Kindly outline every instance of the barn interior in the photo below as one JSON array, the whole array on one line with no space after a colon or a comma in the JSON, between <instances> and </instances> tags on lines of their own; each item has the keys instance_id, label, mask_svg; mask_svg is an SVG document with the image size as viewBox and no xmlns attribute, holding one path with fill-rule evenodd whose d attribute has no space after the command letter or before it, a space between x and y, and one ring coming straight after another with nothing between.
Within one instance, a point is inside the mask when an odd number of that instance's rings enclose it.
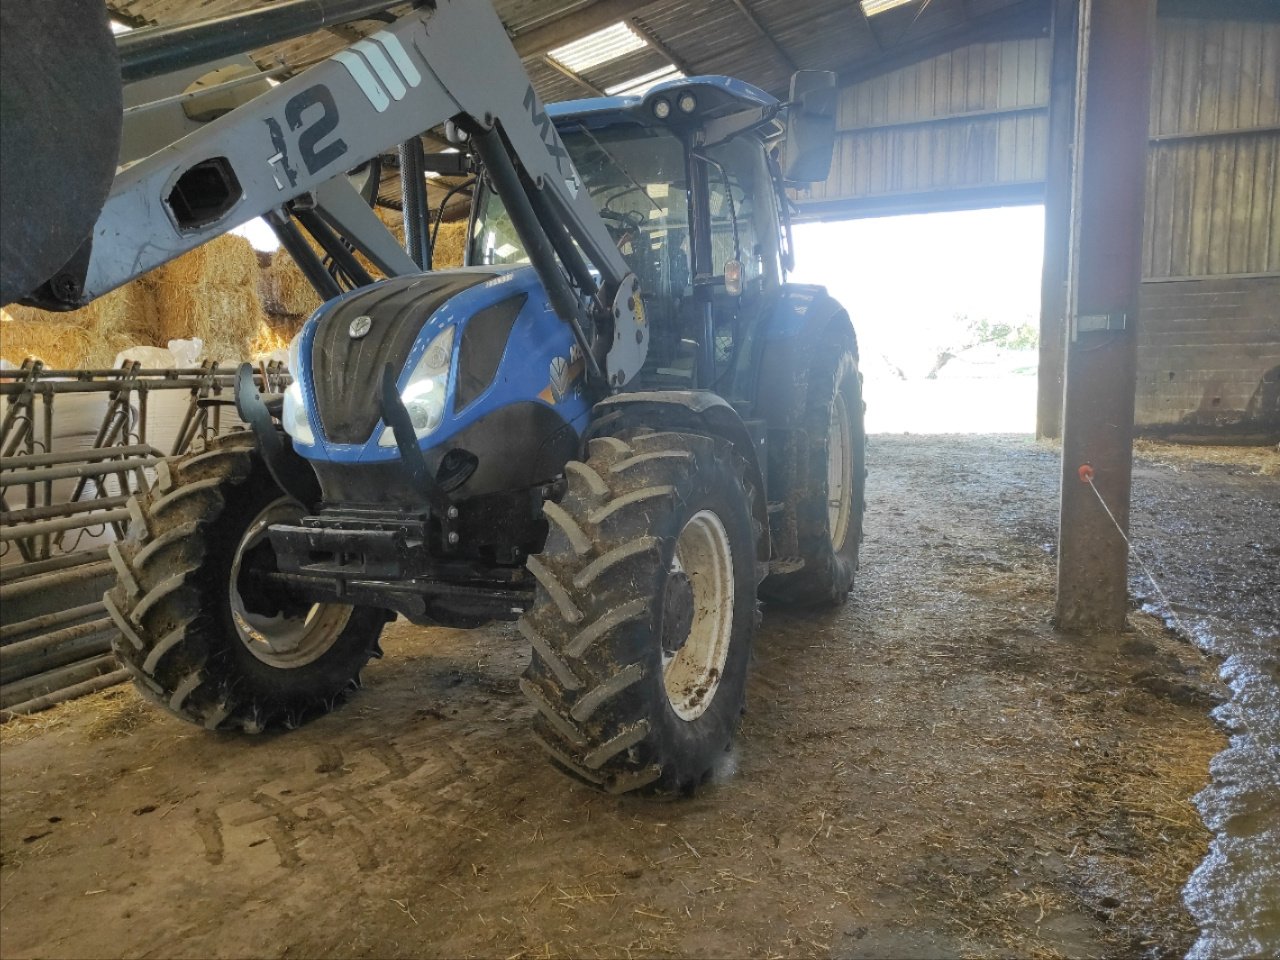
<instances>
[{"instance_id":1,"label":"barn interior","mask_svg":"<svg viewBox=\"0 0 1280 960\"><path fill-rule=\"evenodd\" d=\"M256 217L71 311L8 302L1 317L0 580L0 951L7 956L750 956L911 957L1262 956L1280 954L1280 457L1280 9L1266 0L547 0L492 3L541 103L644 95L655 86L711 74L738 78L785 102L797 70L834 74L833 158L826 177L787 188L795 281L832 288L857 329L867 419L865 516L858 573L847 602L815 611L763 602L738 738L696 794L667 803L577 785L551 766L527 729L540 710L518 679L537 655L517 624L386 626L380 656L332 712L294 730L250 736L194 729L155 707L114 652L121 627L101 598L120 577L113 552L137 533L139 497L156 496L167 458L200 456L218 437L254 429L233 398L241 363L265 395L291 384L287 346L321 305L345 290L314 218ZM331 2L331 22L124 83L120 172L370 38L418 5ZM453 132L440 125L384 150L360 169L361 194L414 261L438 271L478 263L473 204L485 179ZM91 0L125 50L212 19L210 34L234 38L239 17L296 1ZM370 281L386 272L348 244Z\"/></svg>"}]
</instances>

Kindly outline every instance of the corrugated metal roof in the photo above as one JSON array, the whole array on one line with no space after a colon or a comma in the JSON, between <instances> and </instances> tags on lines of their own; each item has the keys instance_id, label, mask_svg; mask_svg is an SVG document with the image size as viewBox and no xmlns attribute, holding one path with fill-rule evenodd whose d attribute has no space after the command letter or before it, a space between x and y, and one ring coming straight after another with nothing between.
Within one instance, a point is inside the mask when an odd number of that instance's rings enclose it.
<instances>
[{"instance_id":1,"label":"corrugated metal roof","mask_svg":"<svg viewBox=\"0 0 1280 960\"><path fill-rule=\"evenodd\" d=\"M494 7L524 59L526 69L543 102L556 102L644 84L661 70L675 75L728 74L784 97L794 68L836 70L849 79L889 70L933 54L954 39L953 46L972 41L972 32L986 30L1033 35L1047 30L1050 0L929 0L868 17L854 0L494 0ZM126 24L141 26L203 19L267 5L272 0L106 0L109 13ZM297 73L381 26L374 20L329 29L250 54L261 68ZM389 200L398 196L398 173L387 167L382 192ZM435 179L430 184L433 204L454 181ZM427 137L427 150L439 150L443 142ZM595 34L585 45L573 43Z\"/></svg>"},{"instance_id":2,"label":"corrugated metal roof","mask_svg":"<svg viewBox=\"0 0 1280 960\"><path fill-rule=\"evenodd\" d=\"M568 44L549 50L548 55L570 70L579 73L603 66L629 54L647 47L646 42L627 23L619 21Z\"/></svg>"},{"instance_id":3,"label":"corrugated metal roof","mask_svg":"<svg viewBox=\"0 0 1280 960\"><path fill-rule=\"evenodd\" d=\"M495 6L509 33L526 54L526 65L543 99L549 102L587 95L585 87L546 63L543 57L607 26L615 29L579 60L567 53L558 61L597 89L611 88L671 63L686 73L723 73L737 76L778 95L785 93L792 67L859 72L900 65L895 58L933 52L954 33L957 45L973 39L957 35L965 29L987 25L998 30L1002 14L1015 14L1047 24L1049 0L919 0L868 18L855 0L555 0L496 0ZM268 0L106 0L112 15L132 25L165 24L210 17L268 4ZM296 71L330 55L355 38L378 28L375 21L334 28L253 54L262 67L286 65ZM608 50L631 50L624 57L603 57L609 42L624 38L629 45Z\"/></svg>"},{"instance_id":4,"label":"corrugated metal roof","mask_svg":"<svg viewBox=\"0 0 1280 960\"><path fill-rule=\"evenodd\" d=\"M920 0L859 0L864 11L869 17L909 3L916 3Z\"/></svg>"}]
</instances>

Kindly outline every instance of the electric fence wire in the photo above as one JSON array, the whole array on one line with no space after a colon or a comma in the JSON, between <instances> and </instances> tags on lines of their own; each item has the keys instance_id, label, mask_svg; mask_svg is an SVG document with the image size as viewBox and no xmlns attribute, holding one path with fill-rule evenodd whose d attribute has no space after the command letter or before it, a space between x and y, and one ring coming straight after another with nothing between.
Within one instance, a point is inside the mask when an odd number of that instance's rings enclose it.
<instances>
[{"instance_id":1,"label":"electric fence wire","mask_svg":"<svg viewBox=\"0 0 1280 960\"><path fill-rule=\"evenodd\" d=\"M1085 481L1093 492L1107 515L1126 544L1128 554L1134 558L1152 585L1163 604L1178 631L1185 637L1192 637L1185 625L1178 616L1172 604L1142 557L1135 549L1132 542L1118 522L1105 500L1094 484L1092 475L1086 477Z\"/></svg>"}]
</instances>

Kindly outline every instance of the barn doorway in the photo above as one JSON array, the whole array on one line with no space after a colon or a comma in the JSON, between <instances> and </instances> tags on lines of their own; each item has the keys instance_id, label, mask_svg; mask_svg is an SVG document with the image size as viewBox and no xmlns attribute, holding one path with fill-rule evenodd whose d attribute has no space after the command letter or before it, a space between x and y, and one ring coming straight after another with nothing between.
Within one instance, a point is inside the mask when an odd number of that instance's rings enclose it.
<instances>
[{"instance_id":1,"label":"barn doorway","mask_svg":"<svg viewBox=\"0 0 1280 960\"><path fill-rule=\"evenodd\" d=\"M823 283L849 311L857 329L868 405L867 428L872 433L1035 433L1038 332L1045 208L1036 205L796 224L795 237L797 268L790 277L797 282Z\"/></svg>"}]
</instances>

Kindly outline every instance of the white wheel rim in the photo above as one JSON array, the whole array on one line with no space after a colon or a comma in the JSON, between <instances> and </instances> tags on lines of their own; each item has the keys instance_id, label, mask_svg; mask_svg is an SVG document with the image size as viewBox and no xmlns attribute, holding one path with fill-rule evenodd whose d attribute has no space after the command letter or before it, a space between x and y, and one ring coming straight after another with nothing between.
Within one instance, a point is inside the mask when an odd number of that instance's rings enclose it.
<instances>
[{"instance_id":1,"label":"white wheel rim","mask_svg":"<svg viewBox=\"0 0 1280 960\"><path fill-rule=\"evenodd\" d=\"M675 713L684 721L693 721L702 715L714 700L727 659L732 634L734 602L733 560L728 535L716 513L703 509L686 523L677 540L672 572L685 572L692 586L694 611L688 637L683 646L672 655L663 654L663 677L665 692Z\"/></svg>"},{"instance_id":2,"label":"white wheel rim","mask_svg":"<svg viewBox=\"0 0 1280 960\"><path fill-rule=\"evenodd\" d=\"M852 447L848 411L843 392L837 389L832 405L829 427L827 470L827 487L829 530L832 543L837 552L843 547L847 536L852 508L851 498L852 484Z\"/></svg>"},{"instance_id":3,"label":"white wheel rim","mask_svg":"<svg viewBox=\"0 0 1280 960\"><path fill-rule=\"evenodd\" d=\"M281 498L268 506L255 518L237 547L230 575L229 590L232 618L241 641L256 658L271 666L283 669L297 668L315 661L330 649L347 624L353 608L340 604L313 604L302 617L280 614L268 616L248 610L238 587L243 558L266 537L269 525L284 522L298 522L304 513L300 504L288 498Z\"/></svg>"}]
</instances>

